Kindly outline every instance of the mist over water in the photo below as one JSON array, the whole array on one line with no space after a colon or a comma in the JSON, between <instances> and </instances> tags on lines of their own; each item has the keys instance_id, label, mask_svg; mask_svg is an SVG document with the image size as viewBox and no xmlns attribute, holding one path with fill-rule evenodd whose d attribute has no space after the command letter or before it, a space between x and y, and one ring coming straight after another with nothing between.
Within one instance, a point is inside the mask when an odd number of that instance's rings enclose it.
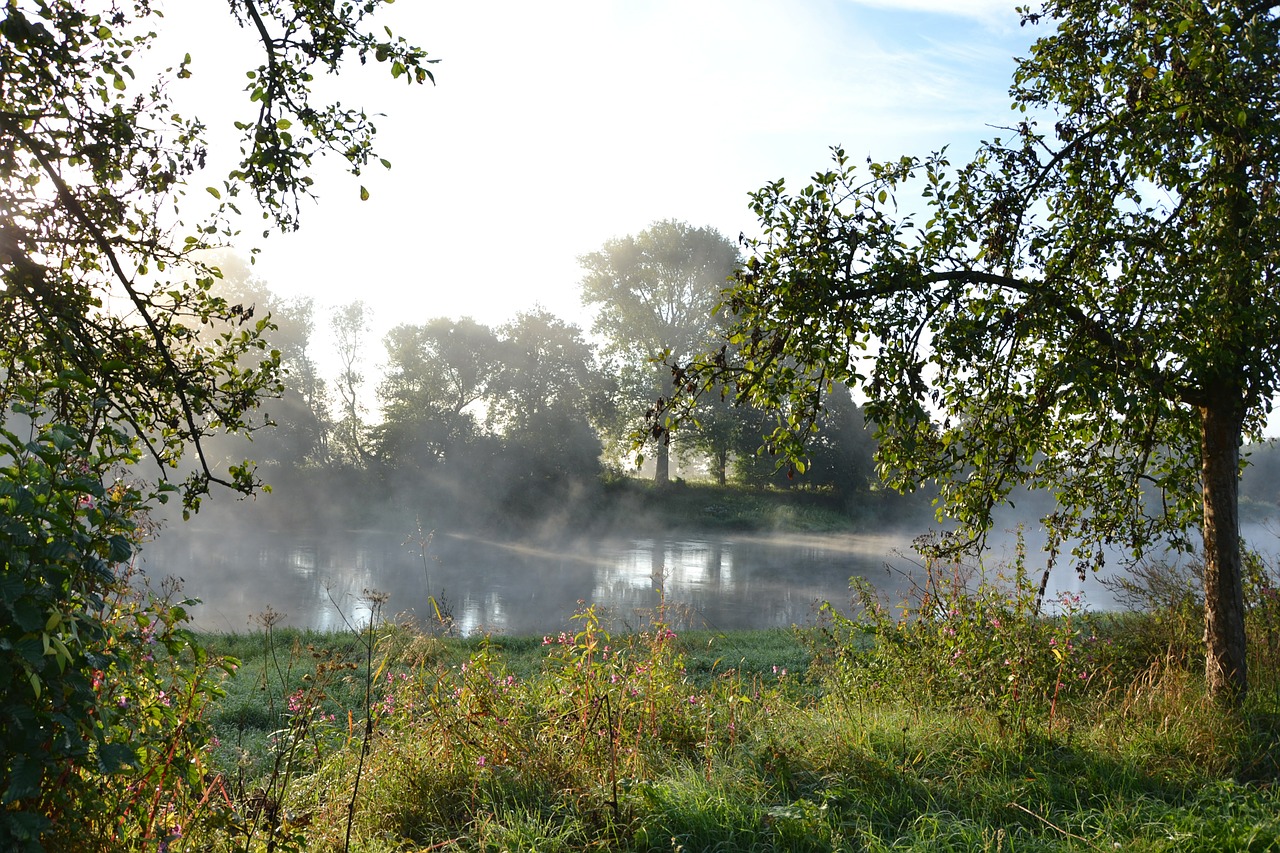
<instances>
[{"instance_id":1,"label":"mist over water","mask_svg":"<svg viewBox=\"0 0 1280 853\"><path fill-rule=\"evenodd\" d=\"M435 534L423 553L416 542L382 532L282 535L248 532L232 542L222 533L184 531L182 536L162 537L144 550L143 565L150 577L181 576L185 593L204 602L193 611L198 629L241 632L268 606L284 615L283 624L331 630L368 620L364 589L388 593L385 614L430 619L429 593L451 613L461 633L539 634L566 628L580 600L604 608L618 628L635 624L664 597L684 625L716 629L759 628L808 623L821 600L846 601L850 575L894 579L886 564L908 572L913 566L901 556L910 542L896 537L822 536L818 537L702 536L608 538L585 544L552 546L458 534Z\"/></svg>"},{"instance_id":2,"label":"mist over water","mask_svg":"<svg viewBox=\"0 0 1280 853\"><path fill-rule=\"evenodd\" d=\"M439 602L460 633L545 634L568 628L579 601L596 605L619 631L636 626L664 599L675 623L687 628L752 629L811 624L822 600L848 610L850 577L866 577L890 603L898 603L925 574L911 541L929 526L922 520L898 530L858 534L654 532L663 529L632 514L630 532L615 527L523 531L448 527L432 535L407 534L404 519L386 519L387 530L346 530L336 525L268 530L260 526L261 504L236 503L200 517L198 526L170 522L143 550L140 563L154 583L169 575L183 579L183 594L203 600L193 611L196 628L213 631L245 631L259 627L252 617L272 607L287 625L333 631L368 623L367 589L387 594L383 617L411 616L424 623L433 618L429 595ZM1017 510L1000 513L982 563L992 573L1014 560L1021 534L1027 572L1036 581L1046 561L1035 508L1022 503ZM1099 576L1090 572L1081 580L1069 556L1059 557L1047 588L1047 610L1064 593L1079 593L1090 610L1107 610L1117 605L1102 580L1124 568L1123 555L1116 553ZM1256 514L1244 527L1245 542L1275 560L1280 551L1280 525Z\"/></svg>"},{"instance_id":3,"label":"mist over water","mask_svg":"<svg viewBox=\"0 0 1280 853\"><path fill-rule=\"evenodd\" d=\"M616 630L634 627L665 598L675 622L685 627L721 630L784 627L811 623L822 600L848 606L850 576L864 576L896 602L924 573L910 548L910 537L898 535L687 535L606 538L573 545L549 545L449 533L434 535L424 549L400 536L377 531L280 535L248 531L231 540L224 532L187 531L152 542L143 552L143 567L154 580L169 574L183 579L183 592L204 602L193 610L196 628L213 631L244 631L257 627L252 617L270 608L283 615L281 624L335 631L368 622L367 589L388 594L383 616L431 620L429 593L451 614L460 633L544 634L567 628L579 601L595 604L607 614ZM1083 592L1091 608L1105 609L1111 597L1092 575L1082 583L1065 564L1054 571L1049 592ZM996 547L991 564L1012 556Z\"/></svg>"}]
</instances>

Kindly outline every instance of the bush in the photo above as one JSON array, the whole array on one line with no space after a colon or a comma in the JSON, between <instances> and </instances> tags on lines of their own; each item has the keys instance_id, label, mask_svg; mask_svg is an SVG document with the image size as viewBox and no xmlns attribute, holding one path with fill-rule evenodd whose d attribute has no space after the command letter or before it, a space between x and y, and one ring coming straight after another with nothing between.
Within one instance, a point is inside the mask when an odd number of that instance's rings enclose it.
<instances>
[{"instance_id":1,"label":"bush","mask_svg":"<svg viewBox=\"0 0 1280 853\"><path fill-rule=\"evenodd\" d=\"M1109 638L1101 637L1078 594L1066 594L1057 600L1054 615L1041 613L1040 585L1028 578L1021 549L1012 564L991 578L979 568L927 563L924 580L898 609L887 606L869 583L858 577L851 582L858 611L852 617L839 613L830 603L823 605L824 624L813 636L816 670L836 696L899 700L913 706L990 712L1004 724L1025 727L1034 720L1053 720L1059 706L1115 683L1115 659Z\"/></svg>"},{"instance_id":2,"label":"bush","mask_svg":"<svg viewBox=\"0 0 1280 853\"><path fill-rule=\"evenodd\" d=\"M218 693L215 677L222 664L209 658L186 628L188 602L178 600L176 585L166 585L158 594L135 582L129 563L144 528L144 498L138 489L120 481L107 487L96 473L128 460L112 451L112 436L100 434L92 444L70 427L51 425L27 441L0 429L0 536L0 683L7 685L0 698L0 850L156 848L181 835L183 826L203 802L202 758L210 732L200 718L206 702Z\"/></svg>"}]
</instances>

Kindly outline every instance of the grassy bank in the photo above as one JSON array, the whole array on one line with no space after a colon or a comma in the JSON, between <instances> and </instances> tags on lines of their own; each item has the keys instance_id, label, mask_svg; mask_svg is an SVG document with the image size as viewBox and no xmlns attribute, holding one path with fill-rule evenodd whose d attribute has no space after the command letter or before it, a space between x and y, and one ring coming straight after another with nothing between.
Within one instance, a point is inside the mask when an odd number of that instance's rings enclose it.
<instances>
[{"instance_id":1,"label":"grassy bank","mask_svg":"<svg viewBox=\"0 0 1280 853\"><path fill-rule=\"evenodd\" d=\"M224 696L207 710L218 739L210 765L212 815L186 833L190 849L433 850L1280 850L1280 692L1274 631L1254 625L1253 690L1243 712L1226 712L1205 699L1194 633L1176 613L1098 617L1066 605L1054 619L1034 617L1020 591L981 587L920 602L923 611L947 614L941 619L903 618L901 611L870 609L857 619L831 612L819 627L802 632L674 633L657 617L639 634L608 637L589 608L578 615L575 632L546 638L451 638L395 626L342 635L275 630L206 637L210 649L242 660Z\"/></svg>"}]
</instances>

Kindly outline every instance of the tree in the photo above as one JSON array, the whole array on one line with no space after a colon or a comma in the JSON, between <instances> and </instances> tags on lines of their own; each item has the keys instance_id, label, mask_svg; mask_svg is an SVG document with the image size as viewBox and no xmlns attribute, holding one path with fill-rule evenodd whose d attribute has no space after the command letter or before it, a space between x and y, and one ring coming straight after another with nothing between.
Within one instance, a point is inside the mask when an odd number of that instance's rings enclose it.
<instances>
[{"instance_id":1,"label":"tree","mask_svg":"<svg viewBox=\"0 0 1280 853\"><path fill-rule=\"evenodd\" d=\"M737 432L733 449L736 453L734 469L736 477L749 485L758 486L769 484L783 488L808 487L825 488L845 498L861 493L865 496L868 486L875 481L875 441L866 421L865 412L854 402L847 386L836 385L824 399L822 409L815 420L814 429L806 441L804 466L800 471L793 465L779 466L779 459L768 453L761 453L761 437L769 433L776 420L774 414L745 406L738 407L743 421Z\"/></svg>"},{"instance_id":2,"label":"tree","mask_svg":"<svg viewBox=\"0 0 1280 853\"><path fill-rule=\"evenodd\" d=\"M153 42L159 12L149 0L7 0L0 26L0 406L0 497L4 595L0 597L0 676L7 686L0 707L0 847L32 849L52 827L67 834L63 847L87 825L76 818L74 784L127 765L137 757L130 741L106 724L121 717L102 700L89 673L97 665L119 677L140 662L119 654L124 627L109 625L108 596L124 588L111 569L130 557L137 533L136 514L175 487L153 488L123 475L148 456L163 479L190 457L196 469L180 487L185 512L193 511L214 482L248 493L259 485L250 464L213 465L204 450L208 436L260 427L259 402L281 390L280 354L268 344L271 323L212 292L218 271L202 259L204 251L234 236L240 195L251 196L266 214L268 228L296 228L301 201L312 196L311 162L327 150L344 157L355 174L370 161L374 128L364 114L312 95L316 74L337 72L346 57L389 62L392 75L421 83L430 77L423 52L388 33L364 30L380 1L335 4L316 0L230 0L230 11L261 45L264 61L250 73L240 163L208 192L218 203L211 215L190 221L182 197L206 163L205 125L172 110L168 87L193 74L189 55L152 80L138 80L132 66Z\"/></svg>"},{"instance_id":3,"label":"tree","mask_svg":"<svg viewBox=\"0 0 1280 853\"><path fill-rule=\"evenodd\" d=\"M248 84L253 113L237 124L244 134L240 165L209 192L221 201L209 219L189 224L168 215L206 160L205 126L198 120L172 111L166 85L192 75L189 54L156 81L137 81L130 64L152 44L157 13L147 1L96 5L53 0L25 3L13 0L0 27L3 97L0 113L0 251L6 288L3 304L15 350L35 356L38 377L76 371L91 398L104 402L88 417L124 422L162 469L192 449L200 465L184 492L192 506L211 481L252 490L253 474L246 468L215 472L201 456L201 438L215 430L244 428L261 391L275 391L275 363L260 334L267 328L208 291L217 273L196 254L235 233L231 220L240 194L250 193L278 227L296 228L300 202L314 193L308 169L316 155L335 150L356 174L370 160L373 128L362 111L312 101L311 86L318 71L336 72L347 53L392 62L392 74L424 81L428 75L424 53L402 41L361 29L379 3L339 6L307 0L261 4L256 0L232 0L231 13L258 36L265 57ZM262 352L262 370L230 370L251 349ZM123 294L128 310L107 311L103 305L111 287ZM215 344L204 343L196 333L210 323L226 330Z\"/></svg>"},{"instance_id":4,"label":"tree","mask_svg":"<svg viewBox=\"0 0 1280 853\"><path fill-rule=\"evenodd\" d=\"M314 323L314 301L309 296L283 299L271 291L266 282L256 276L248 263L231 253L219 252L212 259L221 275L211 291L252 317L269 320L272 327L270 343L280 354L280 394L263 405L263 421L271 428L255 430L251 436L235 436L216 441L211 446L210 459L236 460L251 456L255 464L265 466L271 479L278 479L283 467L292 470L311 464L326 464L331 427L327 388L310 353ZM210 328L204 333L211 338L216 336Z\"/></svg>"},{"instance_id":5,"label":"tree","mask_svg":"<svg viewBox=\"0 0 1280 853\"><path fill-rule=\"evenodd\" d=\"M1024 12L1024 23L1053 26L1018 64L1011 95L1019 123L956 171L943 154L869 165L863 174L836 148L834 166L794 195L778 180L752 195L763 233L726 301L737 317L730 339L743 355L726 348L679 371L676 381L696 387L727 379L744 399L783 408L787 422L771 438L778 449L796 456L827 391L843 383L859 386L878 431L880 469L899 488L937 481L941 508L975 542L991 526L991 509L1018 485L1052 491L1057 506L1043 517L1051 558L1071 542L1080 568L1100 565L1109 545L1137 554L1162 541L1189 548L1189 532L1199 526L1204 548L1206 675L1211 694L1236 703L1247 689L1238 494L1241 440L1256 436L1277 392L1280 316L1275 286L1280 270L1280 75L1280 25L1272 2L1204 4L1172 0L1048 0L1040 13Z\"/></svg>"},{"instance_id":6,"label":"tree","mask_svg":"<svg viewBox=\"0 0 1280 853\"><path fill-rule=\"evenodd\" d=\"M616 356L625 374L622 385L643 389L641 400L650 401L666 387L670 371L663 363L664 359L686 360L706 347L717 324L713 314L728 279L741 261L736 246L712 228L694 228L683 222L664 219L637 235L607 241L601 250L578 258L586 273L582 281L583 304L599 306L593 330L607 339L609 353ZM666 433L658 445L656 481L663 484L669 477L669 449Z\"/></svg>"},{"instance_id":7,"label":"tree","mask_svg":"<svg viewBox=\"0 0 1280 853\"><path fill-rule=\"evenodd\" d=\"M741 456L744 442L753 444L745 453L753 455L760 442L761 431L752 432L751 427L758 412L748 407L736 404L727 394L713 392L705 396L699 406L696 419L683 425L683 448L690 448L707 460L710 473L715 477L718 485L726 486L730 464L736 451Z\"/></svg>"},{"instance_id":8,"label":"tree","mask_svg":"<svg viewBox=\"0 0 1280 853\"><path fill-rule=\"evenodd\" d=\"M584 340L580 329L541 309L524 312L502 328L502 368L490 395L490 423L501 430L510 461L519 466L522 479L546 489L548 479L587 480L599 475L601 445L593 427L594 416L602 406L604 380L595 368L594 348Z\"/></svg>"},{"instance_id":9,"label":"tree","mask_svg":"<svg viewBox=\"0 0 1280 853\"><path fill-rule=\"evenodd\" d=\"M457 321L438 317L422 325L400 325L390 331L384 339L388 360L384 378L377 392L383 407L383 423L379 430L379 455L385 462L417 468L429 462L442 460L474 437L479 427L473 408L489 395L501 367L499 340L491 329L467 317Z\"/></svg>"},{"instance_id":10,"label":"tree","mask_svg":"<svg viewBox=\"0 0 1280 853\"><path fill-rule=\"evenodd\" d=\"M594 398L601 383L594 366L595 357L593 347L583 339L581 329L575 325L567 323L542 308L519 314L500 330L502 337L502 367L491 396L491 422L505 430L535 431L550 412L562 412L586 422L598 402Z\"/></svg>"},{"instance_id":11,"label":"tree","mask_svg":"<svg viewBox=\"0 0 1280 853\"><path fill-rule=\"evenodd\" d=\"M364 382L361 366L366 335L369 323L369 309L360 299L334 309L330 319L341 368L335 384L341 404L341 416L335 425L334 442L338 457L349 466L362 466L371 454L364 442L366 428L363 413L364 409L360 402L360 392Z\"/></svg>"}]
</instances>

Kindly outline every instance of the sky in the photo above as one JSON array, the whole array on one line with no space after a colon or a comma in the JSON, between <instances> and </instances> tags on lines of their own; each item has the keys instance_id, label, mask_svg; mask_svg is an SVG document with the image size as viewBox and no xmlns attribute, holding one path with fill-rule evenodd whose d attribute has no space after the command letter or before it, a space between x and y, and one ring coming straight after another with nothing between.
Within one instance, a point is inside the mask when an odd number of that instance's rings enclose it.
<instances>
[{"instance_id":1,"label":"sky","mask_svg":"<svg viewBox=\"0 0 1280 853\"><path fill-rule=\"evenodd\" d=\"M663 218L712 226L731 238L754 229L747 194L780 177L796 188L830 163L830 145L843 145L852 157L923 155L944 146L964 158L1010 116L1007 92L1014 63L1035 37L1034 28L1021 28L1013 0L550 0L546 2L401 0L376 18L436 57L435 86L407 86L391 79L385 66L350 67L338 80L322 79L323 92L379 115L377 153L393 162L389 172L376 165L355 179L333 162L317 170L319 204L305 207L299 232L239 243L239 252L260 248L256 271L275 294L314 297L319 317L356 298L371 309L373 343L395 324L466 315L497 327L522 311L542 307L589 330L592 317L580 302L578 257ZM194 112L216 127L250 115L243 73L259 63L252 32L235 28L224 4L169 0L156 58L169 62L191 52L193 77L171 88L179 109ZM235 137L214 135L207 182L214 185L235 163ZM245 232L260 239L260 221L250 219ZM318 357L325 364L325 333L320 330Z\"/></svg>"}]
</instances>

